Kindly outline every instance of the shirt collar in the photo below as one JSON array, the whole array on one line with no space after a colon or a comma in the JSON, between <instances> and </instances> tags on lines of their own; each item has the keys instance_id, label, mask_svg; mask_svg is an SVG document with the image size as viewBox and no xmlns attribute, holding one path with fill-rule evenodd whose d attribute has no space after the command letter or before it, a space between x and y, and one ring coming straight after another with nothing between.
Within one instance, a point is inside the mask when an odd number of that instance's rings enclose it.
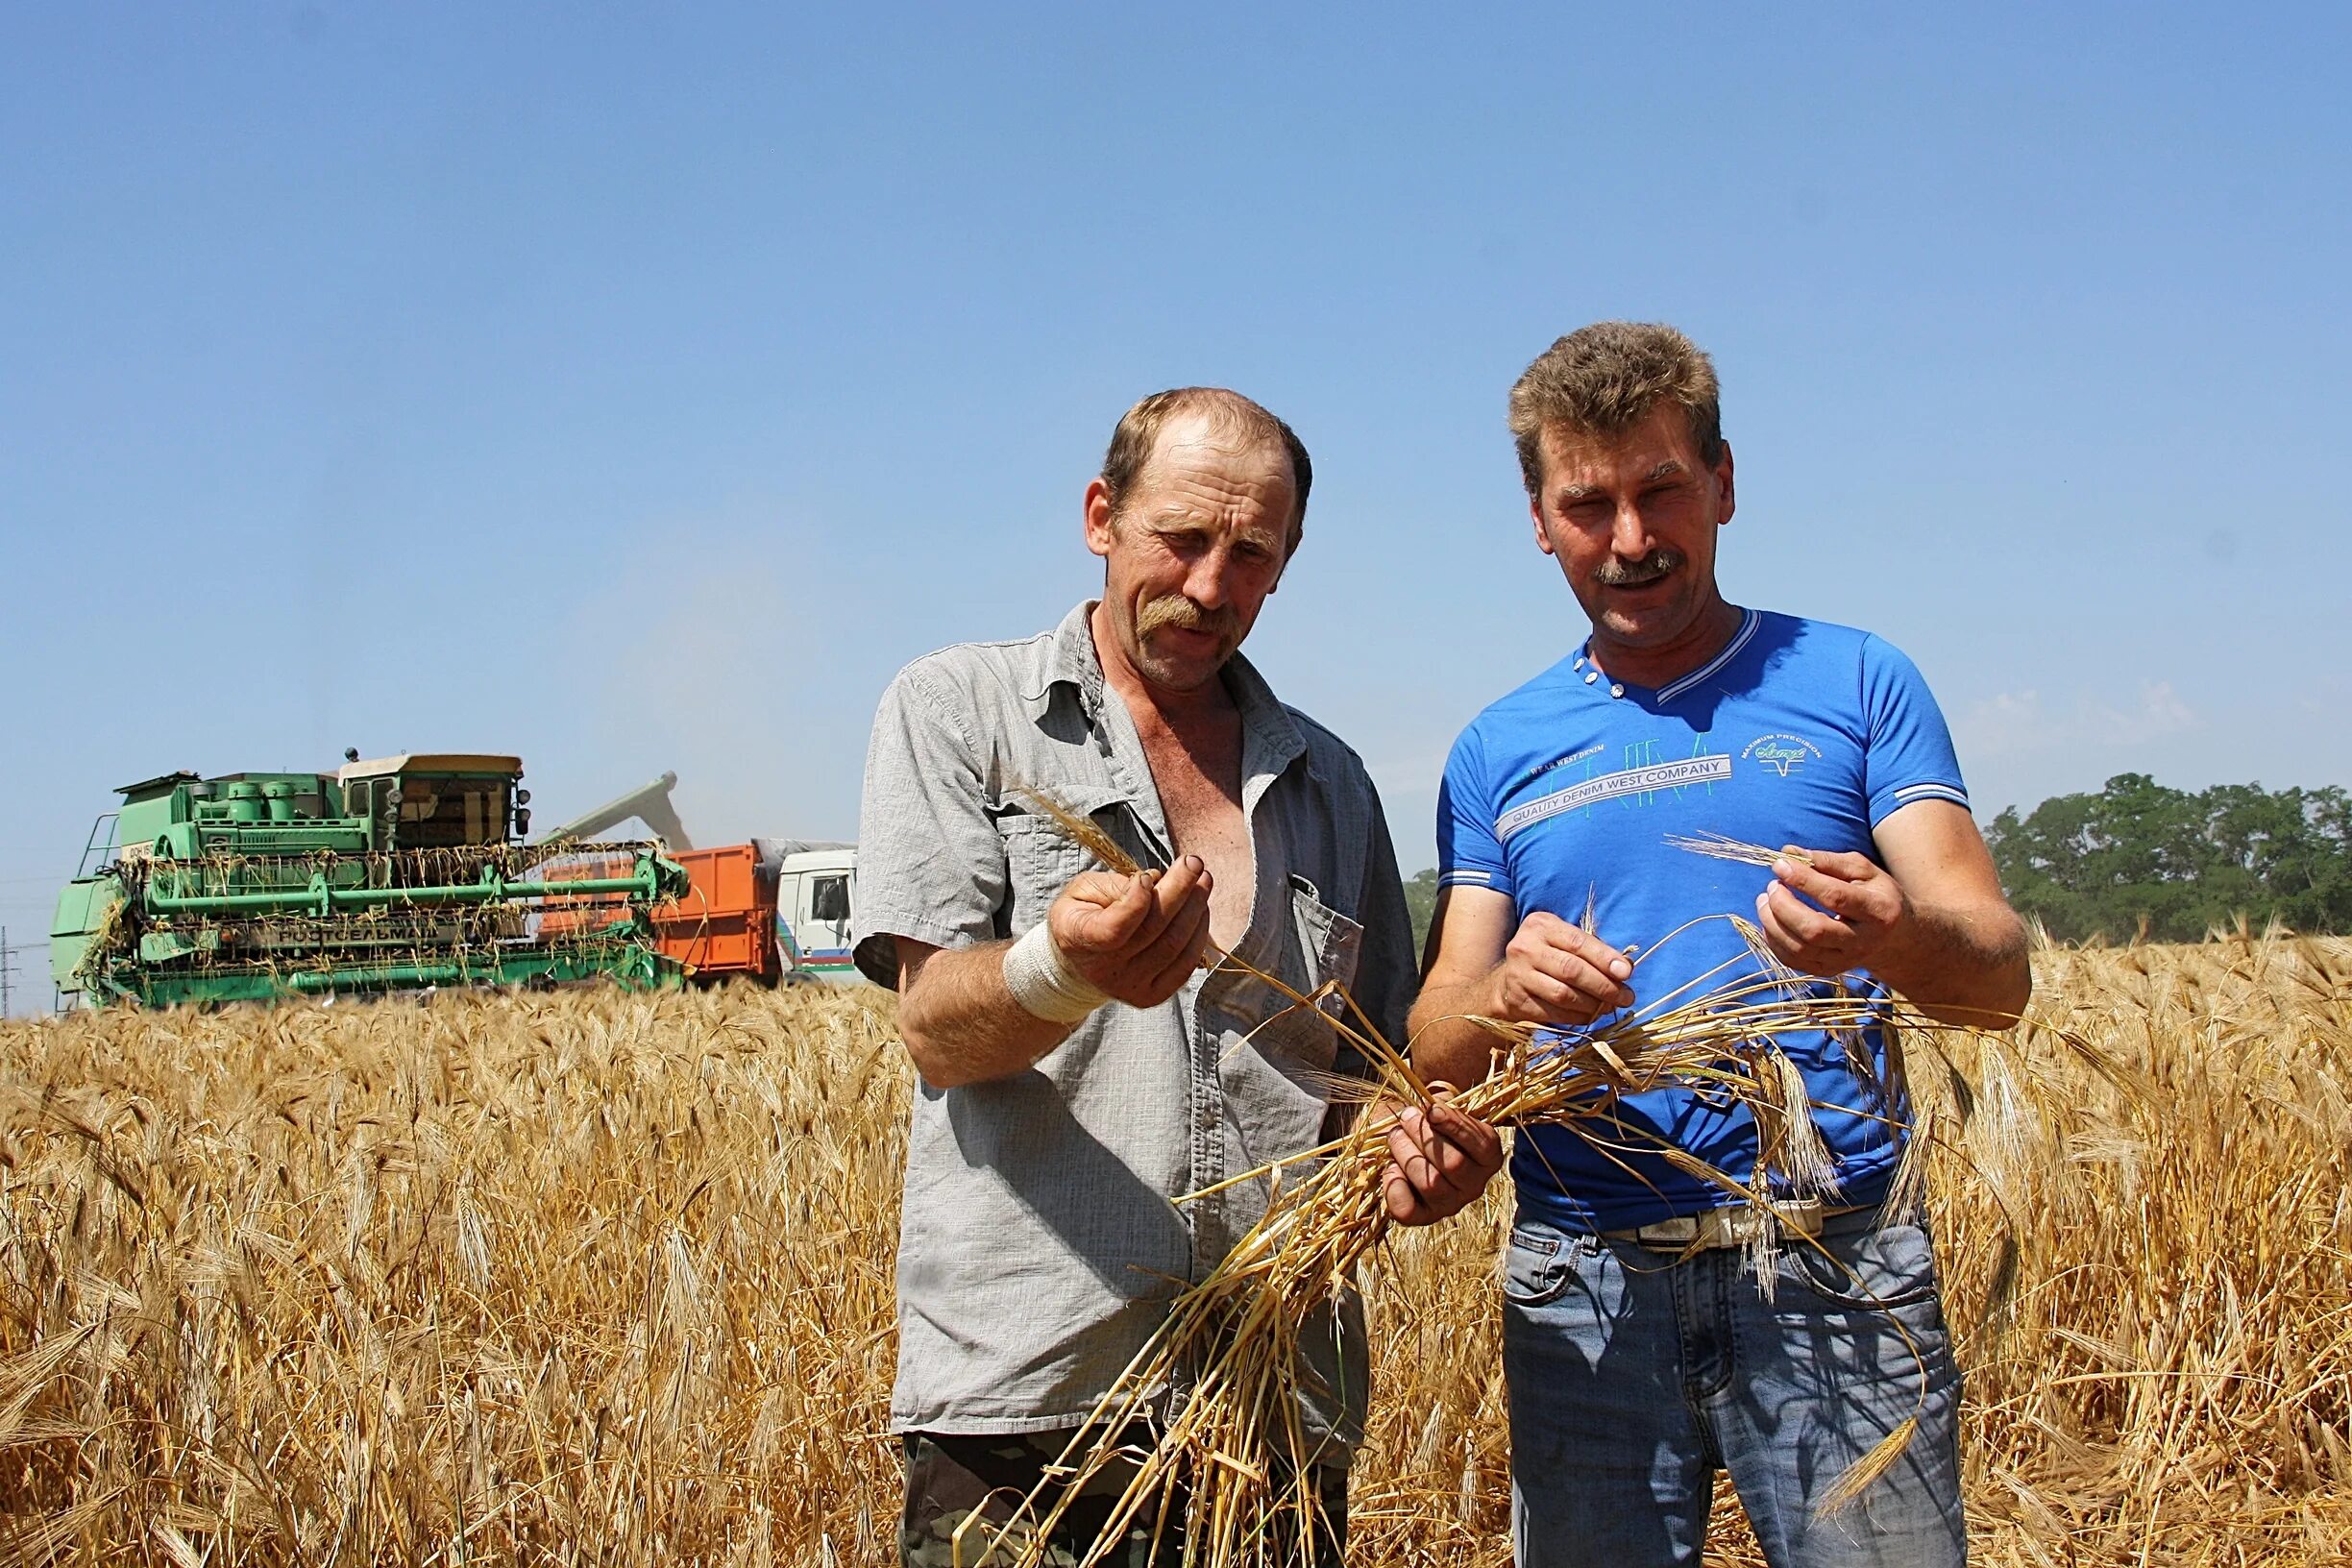
<instances>
[{"instance_id":1,"label":"shirt collar","mask_svg":"<svg viewBox=\"0 0 2352 1568\"><path fill-rule=\"evenodd\" d=\"M1293 718L1247 658L1237 651L1223 668L1222 676L1241 714L1245 740L1244 775L1261 771L1277 772L1308 748ZM1108 687L1091 633L1090 619L1097 600L1089 600L1073 608L1052 632L1045 689L1034 699L1039 710L1050 702L1055 686L1071 686L1090 723L1098 717Z\"/></svg>"},{"instance_id":2,"label":"shirt collar","mask_svg":"<svg viewBox=\"0 0 2352 1568\"><path fill-rule=\"evenodd\" d=\"M1589 636L1579 648L1571 665L1572 674L1580 674L1583 684L1598 687L1614 698L1621 698L1629 691L1647 692L1654 702L1673 701L1722 670L1750 643L1760 625L1761 614L1752 607L1742 607L1738 625L1726 644L1700 666L1654 689L1606 675L1593 659Z\"/></svg>"},{"instance_id":3,"label":"shirt collar","mask_svg":"<svg viewBox=\"0 0 2352 1568\"><path fill-rule=\"evenodd\" d=\"M1068 612L1051 634L1045 687L1033 700L1040 709L1051 700L1054 686L1064 684L1073 687L1090 719L1098 709L1106 682L1090 633L1090 615L1096 601L1087 600Z\"/></svg>"}]
</instances>

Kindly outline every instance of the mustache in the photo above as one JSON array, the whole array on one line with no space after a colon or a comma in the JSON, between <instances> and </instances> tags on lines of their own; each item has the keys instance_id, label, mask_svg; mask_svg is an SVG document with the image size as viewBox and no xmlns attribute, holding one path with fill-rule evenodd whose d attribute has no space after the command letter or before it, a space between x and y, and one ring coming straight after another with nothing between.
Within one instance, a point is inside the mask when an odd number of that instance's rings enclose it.
<instances>
[{"instance_id":1,"label":"mustache","mask_svg":"<svg viewBox=\"0 0 2352 1568\"><path fill-rule=\"evenodd\" d=\"M1661 547L1633 561L1622 561L1611 555L1593 572L1593 581L1605 586L1633 586L1653 581L1669 574L1683 565L1684 557L1680 551Z\"/></svg>"},{"instance_id":2,"label":"mustache","mask_svg":"<svg viewBox=\"0 0 2352 1568\"><path fill-rule=\"evenodd\" d=\"M1145 603L1138 614L1136 635L1140 639L1165 627L1226 635L1233 629L1235 619L1231 609L1206 611L1180 595L1155 599Z\"/></svg>"}]
</instances>

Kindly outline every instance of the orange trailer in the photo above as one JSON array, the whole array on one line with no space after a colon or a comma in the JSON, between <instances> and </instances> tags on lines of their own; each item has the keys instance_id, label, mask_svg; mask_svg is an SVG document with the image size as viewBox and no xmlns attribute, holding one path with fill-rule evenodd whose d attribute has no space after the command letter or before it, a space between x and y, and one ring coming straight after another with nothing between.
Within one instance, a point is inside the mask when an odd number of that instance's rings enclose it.
<instances>
[{"instance_id":1,"label":"orange trailer","mask_svg":"<svg viewBox=\"0 0 2352 1568\"><path fill-rule=\"evenodd\" d=\"M772 984L781 972L777 938L777 886L772 870L763 867L755 845L746 844L674 852L673 857L687 870L692 883L688 892L674 901L656 906L651 914L659 951L687 965L694 976L745 974Z\"/></svg>"},{"instance_id":2,"label":"orange trailer","mask_svg":"<svg viewBox=\"0 0 2352 1568\"><path fill-rule=\"evenodd\" d=\"M742 974L773 985L783 974L777 936L777 882L773 868L763 866L756 846L747 844L669 851L690 875L689 892L651 910L657 951L685 965L692 978L710 980ZM611 901L609 895L583 894L576 898L548 899L539 919L542 938L593 927L613 917L600 906ZM550 881L601 875L600 857L584 852L549 870Z\"/></svg>"}]
</instances>

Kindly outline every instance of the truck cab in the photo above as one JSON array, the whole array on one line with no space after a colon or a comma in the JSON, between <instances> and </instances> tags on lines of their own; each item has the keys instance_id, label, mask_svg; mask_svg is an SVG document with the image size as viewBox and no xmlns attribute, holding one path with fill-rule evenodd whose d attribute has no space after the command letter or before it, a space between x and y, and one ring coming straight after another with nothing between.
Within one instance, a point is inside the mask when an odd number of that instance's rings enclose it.
<instances>
[{"instance_id":1,"label":"truck cab","mask_svg":"<svg viewBox=\"0 0 2352 1568\"><path fill-rule=\"evenodd\" d=\"M855 984L861 979L851 960L851 924L855 873L855 845L836 841L756 840L762 858L775 865L778 890L777 916L779 943L798 974L831 983Z\"/></svg>"}]
</instances>

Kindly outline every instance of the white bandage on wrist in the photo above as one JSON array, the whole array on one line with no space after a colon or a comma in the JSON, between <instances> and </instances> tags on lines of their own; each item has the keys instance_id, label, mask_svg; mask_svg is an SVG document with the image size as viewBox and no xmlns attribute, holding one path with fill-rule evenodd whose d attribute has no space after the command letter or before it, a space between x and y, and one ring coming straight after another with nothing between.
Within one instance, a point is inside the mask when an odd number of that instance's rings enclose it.
<instances>
[{"instance_id":1,"label":"white bandage on wrist","mask_svg":"<svg viewBox=\"0 0 2352 1568\"><path fill-rule=\"evenodd\" d=\"M1004 979L1014 997L1025 1011L1041 1019L1071 1024L1085 1018L1111 998L1074 968L1054 942L1046 923L1041 921L1007 948L1002 963Z\"/></svg>"}]
</instances>

